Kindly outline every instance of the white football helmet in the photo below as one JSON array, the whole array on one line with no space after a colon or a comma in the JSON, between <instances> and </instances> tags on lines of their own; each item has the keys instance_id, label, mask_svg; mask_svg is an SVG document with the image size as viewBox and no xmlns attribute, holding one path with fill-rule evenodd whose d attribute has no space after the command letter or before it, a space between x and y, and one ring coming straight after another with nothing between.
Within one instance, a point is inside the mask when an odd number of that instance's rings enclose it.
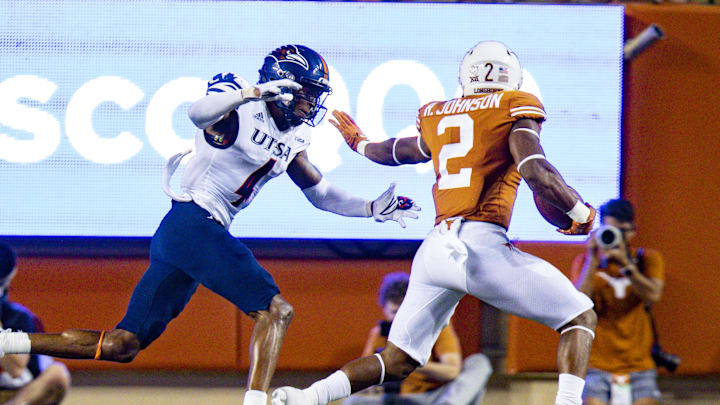
<instances>
[{"instance_id":1,"label":"white football helmet","mask_svg":"<svg viewBox=\"0 0 720 405\"><path fill-rule=\"evenodd\" d=\"M491 89L508 90L518 90L522 83L522 68L516 54L503 43L495 41L483 41L476 45L466 53L460 67L459 80L463 90L463 96L468 96L485 93Z\"/></svg>"}]
</instances>

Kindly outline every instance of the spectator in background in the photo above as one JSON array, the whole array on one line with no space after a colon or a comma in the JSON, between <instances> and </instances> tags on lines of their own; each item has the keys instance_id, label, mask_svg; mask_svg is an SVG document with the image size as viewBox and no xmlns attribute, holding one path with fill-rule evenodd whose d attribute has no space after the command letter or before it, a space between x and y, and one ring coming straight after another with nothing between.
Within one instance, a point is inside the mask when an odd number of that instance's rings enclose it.
<instances>
[{"instance_id":1,"label":"spectator in background","mask_svg":"<svg viewBox=\"0 0 720 405\"><path fill-rule=\"evenodd\" d=\"M55 361L50 357L42 355L12 354L0 358L0 403L7 405L52 405L61 403L70 386L70 375L64 364ZM12 248L0 241L0 328L31 332L42 332L43 328L39 319L29 310L23 306L8 299L8 288L17 271L16 260L16 255Z\"/></svg>"},{"instance_id":2,"label":"spectator in background","mask_svg":"<svg viewBox=\"0 0 720 405\"><path fill-rule=\"evenodd\" d=\"M588 238L586 253L575 259L571 274L577 288L593 300L598 318L596 336L591 353L583 396L585 405L597 405L623 403L637 405L659 404L660 395L657 384L656 365L650 353L655 339L651 315L647 308L661 299L664 282L664 264L661 254L655 250L632 247L630 243L635 236L634 211L630 202L622 199L609 201L600 208L601 228ZM614 227L620 232L607 231L606 225Z\"/></svg>"},{"instance_id":3,"label":"spectator in background","mask_svg":"<svg viewBox=\"0 0 720 405\"><path fill-rule=\"evenodd\" d=\"M379 387L369 389L360 394L349 397L343 404L348 405L377 405L381 404L394 405L427 405L431 404L452 405L473 405L480 404L485 393L485 385L492 371L488 358L480 353L472 355L463 361L459 340L450 323L441 332L433 348L431 357L425 366L418 368L403 381L387 383ZM362 355L368 356L380 351L386 345L390 327L397 311L405 296L409 281L409 274L401 272L387 274L383 280L378 295L378 302L384 313L385 319L372 329Z\"/></svg>"}]
</instances>

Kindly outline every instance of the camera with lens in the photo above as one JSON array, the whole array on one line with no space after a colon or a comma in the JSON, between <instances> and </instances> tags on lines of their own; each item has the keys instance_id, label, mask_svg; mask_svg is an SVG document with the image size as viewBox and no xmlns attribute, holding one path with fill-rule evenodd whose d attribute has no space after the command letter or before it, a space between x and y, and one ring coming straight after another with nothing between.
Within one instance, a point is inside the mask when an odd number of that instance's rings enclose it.
<instances>
[{"instance_id":1,"label":"camera with lens","mask_svg":"<svg viewBox=\"0 0 720 405\"><path fill-rule=\"evenodd\" d=\"M664 351L657 343L653 345L651 353L653 359L657 367L661 367L667 369L670 373L674 372L681 363L681 358L674 354Z\"/></svg>"},{"instance_id":2,"label":"camera with lens","mask_svg":"<svg viewBox=\"0 0 720 405\"><path fill-rule=\"evenodd\" d=\"M604 225L599 228L595 234L595 238L598 244L602 249L607 250L612 249L618 247L623 240L623 235L621 231L617 227L610 225Z\"/></svg>"}]
</instances>

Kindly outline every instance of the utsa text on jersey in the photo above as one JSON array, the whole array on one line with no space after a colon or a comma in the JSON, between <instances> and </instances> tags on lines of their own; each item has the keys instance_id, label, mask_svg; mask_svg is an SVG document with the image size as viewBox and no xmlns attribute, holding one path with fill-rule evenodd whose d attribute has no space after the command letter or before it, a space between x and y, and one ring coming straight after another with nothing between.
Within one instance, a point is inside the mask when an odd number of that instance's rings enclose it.
<instances>
[{"instance_id":1,"label":"utsa text on jersey","mask_svg":"<svg viewBox=\"0 0 720 405\"><path fill-rule=\"evenodd\" d=\"M286 161L287 161L291 153L291 147L267 134L261 131L256 128L252 136L251 135L251 140L254 144L262 146L269 151L274 147L272 154L277 157Z\"/></svg>"}]
</instances>

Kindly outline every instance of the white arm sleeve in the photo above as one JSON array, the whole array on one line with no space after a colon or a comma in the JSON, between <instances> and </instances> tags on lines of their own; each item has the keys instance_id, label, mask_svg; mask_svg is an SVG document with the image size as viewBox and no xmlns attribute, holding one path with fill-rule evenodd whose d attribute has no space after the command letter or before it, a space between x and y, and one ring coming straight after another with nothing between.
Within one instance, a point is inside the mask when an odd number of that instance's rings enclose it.
<instances>
[{"instance_id":1,"label":"white arm sleeve","mask_svg":"<svg viewBox=\"0 0 720 405\"><path fill-rule=\"evenodd\" d=\"M334 213L339 215L353 217L371 217L371 201L356 197L333 185L323 177L319 183L308 188L302 190L308 200L316 207L322 210Z\"/></svg>"},{"instance_id":2,"label":"white arm sleeve","mask_svg":"<svg viewBox=\"0 0 720 405\"><path fill-rule=\"evenodd\" d=\"M228 112L249 101L246 97L253 94L247 94L248 91L254 92L254 88L250 88L225 92L211 93L196 101L188 111L188 115L197 128L204 129L217 122Z\"/></svg>"}]
</instances>

